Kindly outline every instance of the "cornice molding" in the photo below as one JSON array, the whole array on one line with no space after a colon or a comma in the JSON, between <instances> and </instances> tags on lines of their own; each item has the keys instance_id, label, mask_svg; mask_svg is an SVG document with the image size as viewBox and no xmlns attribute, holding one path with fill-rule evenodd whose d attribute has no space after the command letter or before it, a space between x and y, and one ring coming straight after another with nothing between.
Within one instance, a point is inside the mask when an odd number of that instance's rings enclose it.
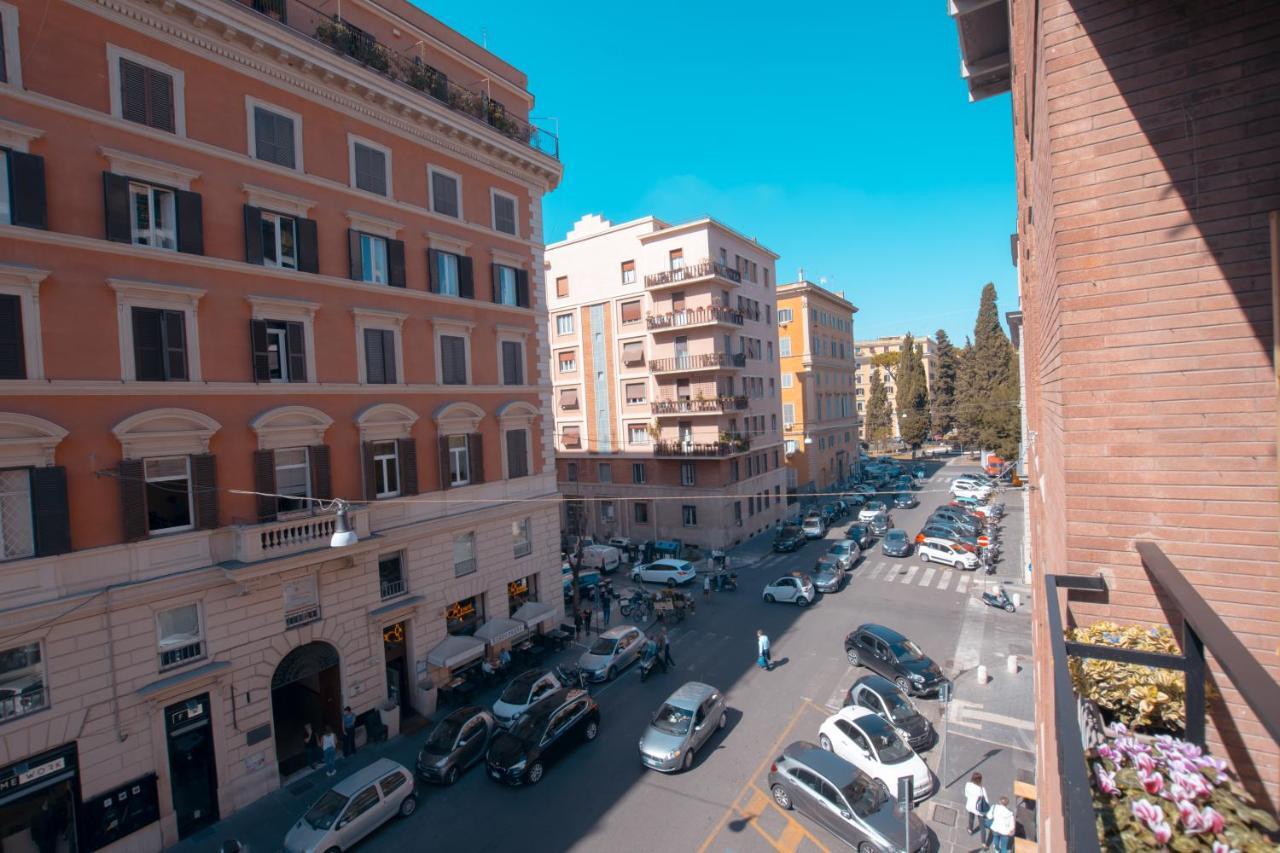
<instances>
[{"instance_id":1,"label":"cornice molding","mask_svg":"<svg viewBox=\"0 0 1280 853\"><path fill-rule=\"evenodd\" d=\"M172 382L164 383L141 381L101 380L52 380L0 380L0 397L142 396L147 397L171 397L180 402L183 398L213 396L260 396L267 399L289 396L352 396L409 397L425 395L457 399L458 386L427 384L363 385L352 383L269 383L205 381ZM496 394L511 396L518 386L498 385L470 385L465 387L467 395ZM550 386L526 385L518 387L518 392L541 396L550 393Z\"/></svg>"},{"instance_id":2,"label":"cornice molding","mask_svg":"<svg viewBox=\"0 0 1280 853\"><path fill-rule=\"evenodd\" d=\"M193 181L201 177L200 171L184 167L164 161L101 145L97 150L99 155L106 159L110 171L115 174L170 185L183 190L189 190Z\"/></svg>"}]
</instances>

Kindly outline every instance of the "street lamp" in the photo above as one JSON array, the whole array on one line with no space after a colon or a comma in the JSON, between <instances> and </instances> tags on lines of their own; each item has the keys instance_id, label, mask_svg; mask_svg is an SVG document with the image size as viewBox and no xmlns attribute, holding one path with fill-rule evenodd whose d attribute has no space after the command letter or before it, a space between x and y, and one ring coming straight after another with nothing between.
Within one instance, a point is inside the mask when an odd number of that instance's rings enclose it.
<instances>
[{"instance_id":1,"label":"street lamp","mask_svg":"<svg viewBox=\"0 0 1280 853\"><path fill-rule=\"evenodd\" d=\"M358 537L351 525L349 515L349 505L343 499L339 499L334 502L336 509L336 525L335 530L331 537L330 548L339 548L351 546L358 542Z\"/></svg>"}]
</instances>

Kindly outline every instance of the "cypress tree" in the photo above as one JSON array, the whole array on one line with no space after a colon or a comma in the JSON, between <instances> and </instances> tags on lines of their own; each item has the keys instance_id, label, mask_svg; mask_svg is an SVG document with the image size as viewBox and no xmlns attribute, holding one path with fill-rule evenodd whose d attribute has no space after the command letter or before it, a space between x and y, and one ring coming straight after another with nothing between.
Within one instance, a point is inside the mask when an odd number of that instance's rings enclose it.
<instances>
[{"instance_id":1,"label":"cypress tree","mask_svg":"<svg viewBox=\"0 0 1280 853\"><path fill-rule=\"evenodd\" d=\"M872 443L882 442L892 435L892 415L889 404L887 392L880 373L880 369L877 365L872 372L865 418L865 434L868 441Z\"/></svg>"},{"instance_id":2,"label":"cypress tree","mask_svg":"<svg viewBox=\"0 0 1280 853\"><path fill-rule=\"evenodd\" d=\"M988 283L983 289L975 329L973 345L965 361L966 383L966 396L962 398L963 411L972 413L964 416L964 421L973 434L973 440L985 448L1007 458L1017 454L1020 437L1020 421L1018 405L1018 382L1016 354L999 321L994 284Z\"/></svg>"},{"instance_id":3,"label":"cypress tree","mask_svg":"<svg viewBox=\"0 0 1280 853\"><path fill-rule=\"evenodd\" d=\"M937 363L933 386L931 390L932 428L935 433L945 435L951 432L955 425L955 411L957 376L959 365L959 353L943 329L936 331L937 353Z\"/></svg>"},{"instance_id":4,"label":"cypress tree","mask_svg":"<svg viewBox=\"0 0 1280 853\"><path fill-rule=\"evenodd\" d=\"M896 400L900 436L905 443L914 448L920 446L928 436L929 426L929 403L927 381L921 351L911 335L907 334L903 339L897 375Z\"/></svg>"}]
</instances>

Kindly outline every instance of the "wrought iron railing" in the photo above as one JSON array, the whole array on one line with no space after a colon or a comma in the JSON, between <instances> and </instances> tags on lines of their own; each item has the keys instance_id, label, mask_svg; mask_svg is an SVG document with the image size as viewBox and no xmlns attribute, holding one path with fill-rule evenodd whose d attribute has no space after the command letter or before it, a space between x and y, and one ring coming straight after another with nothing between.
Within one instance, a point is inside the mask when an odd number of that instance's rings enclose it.
<instances>
[{"instance_id":1,"label":"wrought iron railing","mask_svg":"<svg viewBox=\"0 0 1280 853\"><path fill-rule=\"evenodd\" d=\"M680 399L655 401L651 403L651 413L656 415L671 414L717 413L727 411L746 409L749 404L749 399L744 395L736 396L722 396L704 399Z\"/></svg>"},{"instance_id":2,"label":"wrought iron railing","mask_svg":"<svg viewBox=\"0 0 1280 853\"><path fill-rule=\"evenodd\" d=\"M401 577L400 579L390 580L384 579L380 580L380 591L381 599L385 600L402 595L407 591L407 581Z\"/></svg>"},{"instance_id":3,"label":"wrought iron railing","mask_svg":"<svg viewBox=\"0 0 1280 853\"><path fill-rule=\"evenodd\" d=\"M744 437L735 437L729 440L705 443L697 443L689 441L659 441L654 443L654 456L708 457L724 457L748 451L750 447L750 441Z\"/></svg>"},{"instance_id":4,"label":"wrought iron railing","mask_svg":"<svg viewBox=\"0 0 1280 853\"><path fill-rule=\"evenodd\" d=\"M646 315L646 325L648 330L655 331L716 323L728 323L740 326L744 324L744 312L721 306L709 306L655 314Z\"/></svg>"},{"instance_id":5,"label":"wrought iron railing","mask_svg":"<svg viewBox=\"0 0 1280 853\"><path fill-rule=\"evenodd\" d=\"M725 265L710 259L703 260L677 268L652 274L646 275L645 280L646 288L658 287L713 276L718 276L737 283L741 283L741 273Z\"/></svg>"},{"instance_id":6,"label":"wrought iron railing","mask_svg":"<svg viewBox=\"0 0 1280 853\"><path fill-rule=\"evenodd\" d=\"M203 657L204 653L202 640L196 640L180 646L171 647L162 649L159 654L160 669L164 669L184 663L188 661Z\"/></svg>"},{"instance_id":7,"label":"wrought iron railing","mask_svg":"<svg viewBox=\"0 0 1280 853\"><path fill-rule=\"evenodd\" d=\"M395 50L377 41L376 37L337 15L324 12L300 0L227 0L249 8L292 30L321 43L397 83L416 90L453 110L490 127L507 137L558 159L558 139L555 134L508 113L502 103L490 97L487 92L476 91L448 79L447 74L424 62L420 55Z\"/></svg>"},{"instance_id":8,"label":"wrought iron railing","mask_svg":"<svg viewBox=\"0 0 1280 853\"><path fill-rule=\"evenodd\" d=\"M723 367L744 367L746 359L745 354L711 353L704 353L650 360L650 368L653 373L675 372Z\"/></svg>"}]
</instances>

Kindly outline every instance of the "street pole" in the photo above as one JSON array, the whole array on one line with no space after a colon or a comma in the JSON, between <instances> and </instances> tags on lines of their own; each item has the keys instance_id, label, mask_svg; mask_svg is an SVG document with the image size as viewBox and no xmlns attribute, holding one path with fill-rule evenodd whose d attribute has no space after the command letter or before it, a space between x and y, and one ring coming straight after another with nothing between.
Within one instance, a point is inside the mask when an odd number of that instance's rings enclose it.
<instances>
[{"instance_id":1,"label":"street pole","mask_svg":"<svg viewBox=\"0 0 1280 853\"><path fill-rule=\"evenodd\" d=\"M939 765L939 778L941 787L946 785L946 761L948 734L948 708L952 693L953 685L951 681L944 681L940 687L939 694L939 703L941 711L942 735L942 746Z\"/></svg>"}]
</instances>

